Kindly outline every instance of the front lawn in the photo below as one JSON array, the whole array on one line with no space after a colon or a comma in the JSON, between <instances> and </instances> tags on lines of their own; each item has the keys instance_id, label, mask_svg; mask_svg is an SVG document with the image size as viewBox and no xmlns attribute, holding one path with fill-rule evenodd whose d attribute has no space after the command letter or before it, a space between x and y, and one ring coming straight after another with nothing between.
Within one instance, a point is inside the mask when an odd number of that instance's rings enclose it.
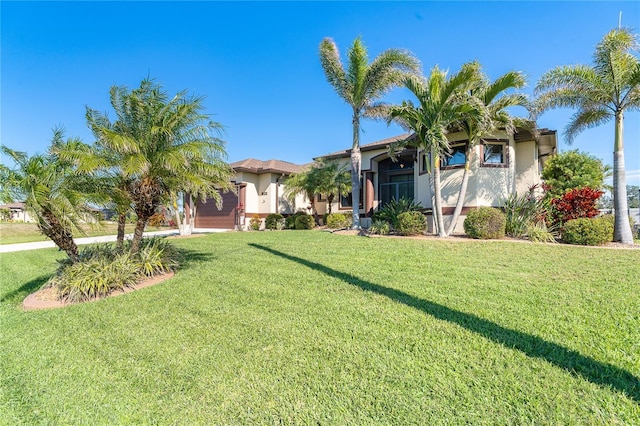
<instances>
[{"instance_id":1,"label":"front lawn","mask_svg":"<svg viewBox=\"0 0 640 426\"><path fill-rule=\"evenodd\" d=\"M640 251L494 241L447 241L343 236L314 231L218 233L205 237L173 240L186 251L186 263L172 280L123 296L51 311L23 312L18 308L23 298L48 279L62 255L54 249L3 254L0 286L0 424L222 424L281 423L310 424L640 424Z\"/></svg>"}]
</instances>

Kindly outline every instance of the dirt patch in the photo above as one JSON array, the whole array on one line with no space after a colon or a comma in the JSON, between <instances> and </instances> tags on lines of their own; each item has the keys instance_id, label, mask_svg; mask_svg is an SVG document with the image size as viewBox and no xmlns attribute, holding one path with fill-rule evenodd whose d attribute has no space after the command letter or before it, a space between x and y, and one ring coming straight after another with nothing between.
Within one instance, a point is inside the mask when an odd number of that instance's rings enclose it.
<instances>
[{"instance_id":1,"label":"dirt patch","mask_svg":"<svg viewBox=\"0 0 640 426\"><path fill-rule=\"evenodd\" d=\"M57 308L68 306L75 303L69 303L58 300L57 288L44 288L33 293L26 297L22 304L24 310L35 310ZM114 297L135 291L140 289L158 284L174 276L175 272L171 272L156 276L141 281L132 287L123 289L125 290L115 292L107 296L90 300L89 302L91 302L110 297ZM87 302L78 302L82 304Z\"/></svg>"}]
</instances>

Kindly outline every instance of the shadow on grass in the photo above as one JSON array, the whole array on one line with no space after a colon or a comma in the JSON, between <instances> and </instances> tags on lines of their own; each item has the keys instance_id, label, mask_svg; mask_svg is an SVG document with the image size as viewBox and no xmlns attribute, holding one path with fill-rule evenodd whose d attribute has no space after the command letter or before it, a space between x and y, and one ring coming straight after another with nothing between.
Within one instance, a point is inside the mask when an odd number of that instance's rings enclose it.
<instances>
[{"instance_id":1,"label":"shadow on grass","mask_svg":"<svg viewBox=\"0 0 640 426\"><path fill-rule=\"evenodd\" d=\"M206 252L193 250L189 249L179 248L180 257L181 257L182 268L199 264L207 262L215 259L216 257L210 252Z\"/></svg>"},{"instance_id":2,"label":"shadow on grass","mask_svg":"<svg viewBox=\"0 0 640 426\"><path fill-rule=\"evenodd\" d=\"M571 373L576 374L595 384L611 387L626 394L630 398L636 402L640 402L640 379L629 372L613 365L602 363L584 355L555 343L549 342L539 337L507 328L490 321L471 314L458 311L437 303L415 297L407 293L398 290L362 280L351 275L314 262L281 252L271 248L257 244L248 243L253 247L295 262L368 291L385 296L395 301L424 312L438 319L450 322L507 347L518 350L530 357L543 359Z\"/></svg>"},{"instance_id":3,"label":"shadow on grass","mask_svg":"<svg viewBox=\"0 0 640 426\"><path fill-rule=\"evenodd\" d=\"M0 302L12 302L16 299L22 299L32 293L40 289L49 279L52 275L43 275L39 277L27 282L20 287L14 290L7 293L0 298Z\"/></svg>"}]
</instances>

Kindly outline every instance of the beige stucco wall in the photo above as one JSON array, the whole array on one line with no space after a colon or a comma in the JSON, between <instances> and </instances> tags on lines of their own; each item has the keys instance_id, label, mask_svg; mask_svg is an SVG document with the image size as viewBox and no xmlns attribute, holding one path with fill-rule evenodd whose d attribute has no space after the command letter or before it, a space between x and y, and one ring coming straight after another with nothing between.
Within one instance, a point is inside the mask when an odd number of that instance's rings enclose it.
<instances>
[{"instance_id":1,"label":"beige stucco wall","mask_svg":"<svg viewBox=\"0 0 640 426\"><path fill-rule=\"evenodd\" d=\"M516 153L516 167L515 171L516 193L521 194L526 193L531 186L540 183L540 178L537 165L537 148L536 141L518 142Z\"/></svg>"}]
</instances>

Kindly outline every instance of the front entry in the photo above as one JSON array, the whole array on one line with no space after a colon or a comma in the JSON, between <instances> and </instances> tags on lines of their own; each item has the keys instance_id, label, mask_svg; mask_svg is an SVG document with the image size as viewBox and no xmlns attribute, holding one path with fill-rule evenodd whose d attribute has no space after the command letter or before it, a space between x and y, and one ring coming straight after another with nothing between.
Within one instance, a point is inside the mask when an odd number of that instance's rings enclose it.
<instances>
[{"instance_id":1,"label":"front entry","mask_svg":"<svg viewBox=\"0 0 640 426\"><path fill-rule=\"evenodd\" d=\"M402 198L414 199L414 164L413 155L405 155L397 158L395 162L391 158L383 160L378 163L379 181L379 206L382 206L393 199L398 200Z\"/></svg>"}]
</instances>

